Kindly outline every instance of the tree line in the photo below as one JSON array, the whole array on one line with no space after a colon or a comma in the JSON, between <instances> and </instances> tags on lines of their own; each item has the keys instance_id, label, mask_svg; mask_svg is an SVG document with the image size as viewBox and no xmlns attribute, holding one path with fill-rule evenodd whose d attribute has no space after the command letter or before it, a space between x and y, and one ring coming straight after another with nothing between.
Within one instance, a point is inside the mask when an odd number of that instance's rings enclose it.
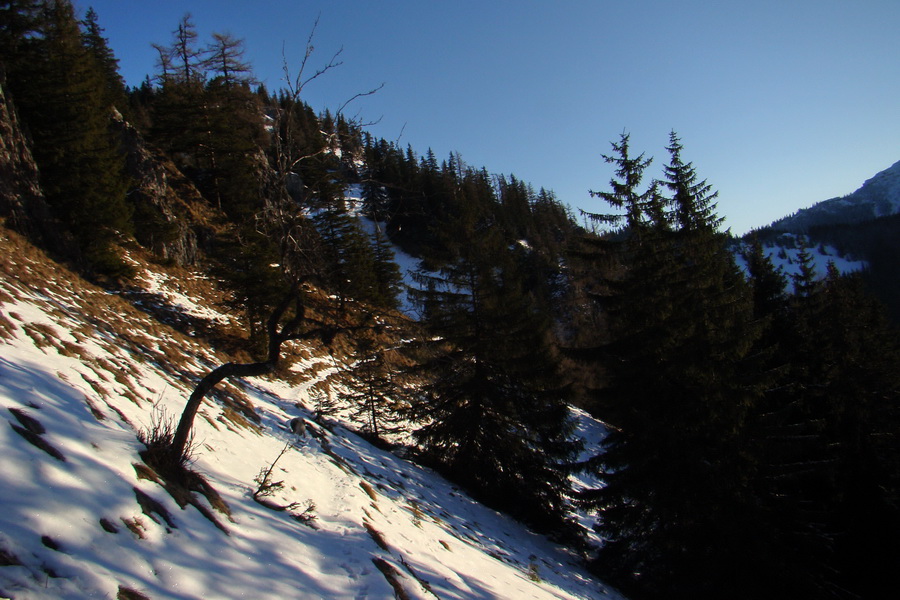
<instances>
[{"instance_id":1,"label":"tree line","mask_svg":"<svg viewBox=\"0 0 900 600\"><path fill-rule=\"evenodd\" d=\"M898 532L898 396L900 377L897 337L879 305L869 297L858 275L842 277L832 265L823 280L815 272L809 252L801 251L801 272L789 284L763 253L758 240L747 253L748 275L738 271L715 212L715 192L683 158L681 140L671 133L663 180L641 185L650 159L632 152L625 134L605 159L617 169L608 190L595 193L616 211L591 218L623 225L617 234L588 240L579 253L599 268L612 259L618 266L597 280L591 296L606 316L608 328L597 344L570 351L605 377L591 394L593 410L613 427L598 453L585 464L604 484L581 494L580 501L600 514L600 532L606 541L594 561L595 568L636 598L798 598L883 598L892 590L891 567L900 557L889 542Z\"/></svg>"}]
</instances>

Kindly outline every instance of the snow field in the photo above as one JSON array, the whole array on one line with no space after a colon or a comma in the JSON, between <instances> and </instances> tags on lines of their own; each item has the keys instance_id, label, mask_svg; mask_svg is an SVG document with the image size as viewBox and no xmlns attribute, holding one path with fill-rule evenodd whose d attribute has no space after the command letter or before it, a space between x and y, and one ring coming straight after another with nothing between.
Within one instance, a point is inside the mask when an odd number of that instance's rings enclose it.
<instances>
[{"instance_id":1,"label":"snow field","mask_svg":"<svg viewBox=\"0 0 900 600\"><path fill-rule=\"evenodd\" d=\"M316 425L308 384L293 389L283 382L257 379L234 385L252 402L261 423L228 416L220 403L206 400L195 422L196 470L206 478L232 510L229 517L200 500L226 530L227 534L190 505L182 509L160 485L142 475L136 431L151 425L154 414L178 415L194 381L222 359L190 338L164 328L100 290L67 284L63 274L38 291L8 276L0 280L0 312L11 325L0 338L0 412L9 424L0 428L3 458L0 462L0 551L12 564L0 567L0 595L22 599L114 598L124 588L153 599L300 598L394 598L398 587L411 598L484 598L536 599L615 598L620 596L584 573L573 555L504 516L478 504L438 476L388 452L378 450L335 421L324 421L299 440L283 426L290 417L301 416ZM275 460L286 444L293 444L274 467L273 476L284 487L269 500L278 504L300 503L294 513L314 504L312 527L252 501L256 477ZM147 286L194 316L220 317L169 286L164 276L146 272ZM28 417L39 423L32 435L56 450L65 460L55 458L15 431ZM293 369L309 369L318 359L310 359Z\"/></svg>"}]
</instances>

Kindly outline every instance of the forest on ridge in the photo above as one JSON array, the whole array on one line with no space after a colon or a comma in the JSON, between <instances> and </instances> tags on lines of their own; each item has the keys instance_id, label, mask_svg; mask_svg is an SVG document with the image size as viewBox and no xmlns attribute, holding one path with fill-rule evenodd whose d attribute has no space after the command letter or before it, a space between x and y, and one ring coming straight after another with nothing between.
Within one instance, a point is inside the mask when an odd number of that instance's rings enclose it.
<instances>
[{"instance_id":1,"label":"forest on ridge","mask_svg":"<svg viewBox=\"0 0 900 600\"><path fill-rule=\"evenodd\" d=\"M612 141L605 160L615 175L590 193L607 204L610 212L576 214L549 190L466 163L458 152L446 157L372 136L343 109L315 109L304 102L304 89L321 77L341 77L336 58L319 59L310 42L283 89L269 90L256 82L241 39L221 32L201 41L190 14L174 25L171 38L154 45L159 63L140 86L126 87L94 10L79 18L69 0L0 0L0 88L13 116L3 137L21 131L20 149L2 158L0 221L88 279L114 291L129 289L128 249L141 248L160 262L200 271L220 283L245 329L243 337L211 338L246 363L277 365L279 344L308 339L354 352L357 414L362 433L387 446L396 427L411 433L410 454L493 507L578 550L596 575L632 598L885 598L895 590L894 571L900 557L900 336L858 274L816 273L807 249L802 249L800 273L789 280L766 257L758 240L745 252L746 272L738 268L716 207L716 195L676 132L667 134L661 180L648 180L644 173L654 159L632 148L627 132ZM584 448L568 408L574 404L609 425L610 434L598 447ZM399 349L380 337L385 315L404 321L406 343ZM573 515L576 508L591 513L603 544L595 548ZM418 258L419 267L407 278L396 263L396 251ZM588 489L573 489L571 474L586 473L598 484Z\"/></svg>"}]
</instances>

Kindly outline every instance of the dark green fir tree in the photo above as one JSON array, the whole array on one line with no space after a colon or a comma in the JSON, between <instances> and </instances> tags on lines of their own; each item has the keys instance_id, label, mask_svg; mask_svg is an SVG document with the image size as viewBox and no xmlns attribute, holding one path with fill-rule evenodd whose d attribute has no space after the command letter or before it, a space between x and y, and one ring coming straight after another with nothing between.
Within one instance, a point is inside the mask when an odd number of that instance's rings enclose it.
<instances>
[{"instance_id":1,"label":"dark green fir tree","mask_svg":"<svg viewBox=\"0 0 900 600\"><path fill-rule=\"evenodd\" d=\"M463 199L452 217L441 225L441 235L448 238L439 270L418 272L412 297L427 326L428 336L422 343L418 371L427 375L422 400L413 409L423 424L414 434L424 453L438 468L491 506L503 510L548 532L566 527L566 495L569 490L566 466L578 446L571 441L572 425L565 402L568 390L560 384L557 362L548 344L546 315L536 311L522 287L521 274L489 211Z\"/></svg>"},{"instance_id":2,"label":"dark green fir tree","mask_svg":"<svg viewBox=\"0 0 900 600\"><path fill-rule=\"evenodd\" d=\"M124 174L124 156L111 129L112 106L106 91L106 80L91 49L86 47L71 4L66 0L53 0L42 3L36 37L31 43L32 60L27 81L19 82L17 104L32 136L35 158L40 169L42 185L49 203L74 240L74 258L89 270L118 276L127 270L112 246L121 236L129 233L131 208L126 201L128 182Z\"/></svg>"},{"instance_id":3,"label":"dark green fir tree","mask_svg":"<svg viewBox=\"0 0 900 600\"><path fill-rule=\"evenodd\" d=\"M595 565L627 591L640 597L751 597L756 574L752 560L757 555L757 513L750 487L753 464L746 452L745 420L757 392L742 368L755 338L749 296L719 233L710 186L699 179L692 165L681 160L681 144L672 133L664 181L640 188L649 159L630 155L627 134L622 136L605 159L617 168L610 191L597 193L621 215L594 215L600 221L624 222L624 228L607 251L615 252L625 269L596 295L610 322L611 341L579 353L601 370L609 383L595 394L595 412L607 417L614 427L589 466L605 484L584 494L585 505L598 511L601 534L607 539ZM659 194L660 185L672 194L667 198Z\"/></svg>"}]
</instances>

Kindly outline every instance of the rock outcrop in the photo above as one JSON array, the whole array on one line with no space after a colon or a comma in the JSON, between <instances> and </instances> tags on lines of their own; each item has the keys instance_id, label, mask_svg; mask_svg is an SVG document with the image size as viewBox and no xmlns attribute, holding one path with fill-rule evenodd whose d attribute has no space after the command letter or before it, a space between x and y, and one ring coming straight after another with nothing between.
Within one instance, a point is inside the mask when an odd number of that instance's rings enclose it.
<instances>
[{"instance_id":1,"label":"rock outcrop","mask_svg":"<svg viewBox=\"0 0 900 600\"><path fill-rule=\"evenodd\" d=\"M49 209L40 186L38 167L34 160L28 140L21 127L14 104L8 93L5 73L0 65L0 219L5 219L7 225L39 242L45 243L54 239L55 228L52 222Z\"/></svg>"}]
</instances>

